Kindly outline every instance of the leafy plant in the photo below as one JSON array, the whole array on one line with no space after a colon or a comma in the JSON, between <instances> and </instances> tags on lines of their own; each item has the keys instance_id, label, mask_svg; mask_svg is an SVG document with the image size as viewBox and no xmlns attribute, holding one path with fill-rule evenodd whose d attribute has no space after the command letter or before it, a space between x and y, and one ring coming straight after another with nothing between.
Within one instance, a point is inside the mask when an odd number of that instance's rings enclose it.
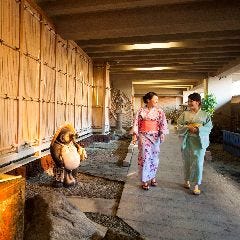
<instances>
[{"instance_id":1,"label":"leafy plant","mask_svg":"<svg viewBox=\"0 0 240 240\"><path fill-rule=\"evenodd\" d=\"M206 95L206 97L202 99L202 110L206 111L210 116L212 116L215 110L216 104L217 106L217 101L216 97L212 94L208 94L210 95Z\"/></svg>"}]
</instances>

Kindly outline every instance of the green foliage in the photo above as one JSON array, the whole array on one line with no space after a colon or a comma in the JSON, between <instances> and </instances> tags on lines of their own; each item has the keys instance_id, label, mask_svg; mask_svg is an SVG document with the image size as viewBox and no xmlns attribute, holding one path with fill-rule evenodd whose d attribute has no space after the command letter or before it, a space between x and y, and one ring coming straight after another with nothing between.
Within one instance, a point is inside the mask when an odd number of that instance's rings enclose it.
<instances>
[{"instance_id":1,"label":"green foliage","mask_svg":"<svg viewBox=\"0 0 240 240\"><path fill-rule=\"evenodd\" d=\"M215 110L216 104L217 106L217 101L216 97L212 94L208 94L210 95L205 95L207 96L203 99L202 100L202 110L206 111L210 116L212 116Z\"/></svg>"}]
</instances>

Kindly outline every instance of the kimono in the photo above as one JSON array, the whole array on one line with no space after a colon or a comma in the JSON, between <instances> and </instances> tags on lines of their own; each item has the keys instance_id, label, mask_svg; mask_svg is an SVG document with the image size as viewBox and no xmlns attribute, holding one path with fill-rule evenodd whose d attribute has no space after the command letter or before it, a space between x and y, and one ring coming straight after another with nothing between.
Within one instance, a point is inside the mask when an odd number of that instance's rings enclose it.
<instances>
[{"instance_id":1,"label":"kimono","mask_svg":"<svg viewBox=\"0 0 240 240\"><path fill-rule=\"evenodd\" d=\"M139 109L136 115L133 126L133 134L136 134L138 141L138 148L139 152L138 157L138 163L142 182L146 182L155 178L157 171L159 163L160 143L160 134L168 134L168 128L166 118L164 113L161 108L155 107L148 109L147 106Z\"/></svg>"},{"instance_id":2,"label":"kimono","mask_svg":"<svg viewBox=\"0 0 240 240\"><path fill-rule=\"evenodd\" d=\"M190 111L186 111L182 113L177 121L179 135L182 141L181 146L182 155L184 163L184 175L185 181L189 181L194 183L200 185L202 181L203 166L206 149L209 145L209 135L212 128L212 124L210 116L203 110L199 109L198 113L194 113ZM190 124L193 124L198 127L198 133L194 134L189 132L188 128L186 126Z\"/></svg>"}]
</instances>

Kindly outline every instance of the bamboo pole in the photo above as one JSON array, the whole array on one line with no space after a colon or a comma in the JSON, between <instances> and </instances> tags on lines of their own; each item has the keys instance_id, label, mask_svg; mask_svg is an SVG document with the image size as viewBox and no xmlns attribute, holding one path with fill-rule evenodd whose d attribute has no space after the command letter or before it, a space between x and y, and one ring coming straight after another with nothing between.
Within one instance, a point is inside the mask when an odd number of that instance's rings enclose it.
<instances>
[{"instance_id":1,"label":"bamboo pole","mask_svg":"<svg viewBox=\"0 0 240 240\"><path fill-rule=\"evenodd\" d=\"M56 34L55 41L55 75L54 90L54 132L56 132L57 128L57 118L56 120L57 116L57 95L56 97L57 93L56 95L57 89L57 36Z\"/></svg>"},{"instance_id":2,"label":"bamboo pole","mask_svg":"<svg viewBox=\"0 0 240 240\"><path fill-rule=\"evenodd\" d=\"M42 60L39 67L39 101L39 117L38 134L38 145L41 146L42 144L42 108L42 82L41 78L42 70ZM42 17L40 14L40 46L39 59L43 60L42 59L42 53L41 49L42 43ZM41 150L39 147L39 151L37 153L38 156L41 156Z\"/></svg>"},{"instance_id":3,"label":"bamboo pole","mask_svg":"<svg viewBox=\"0 0 240 240\"><path fill-rule=\"evenodd\" d=\"M75 130L77 128L76 123L76 101L77 85L77 58L76 53L77 51L75 47L75 60L74 65L75 63L74 68L74 82L75 86L74 91L74 126Z\"/></svg>"},{"instance_id":4,"label":"bamboo pole","mask_svg":"<svg viewBox=\"0 0 240 240\"><path fill-rule=\"evenodd\" d=\"M2 14L2 1L4 0L0 0L0 41L1 43L3 39L2 34L3 21L2 17L3 19Z\"/></svg>"},{"instance_id":5,"label":"bamboo pole","mask_svg":"<svg viewBox=\"0 0 240 240\"><path fill-rule=\"evenodd\" d=\"M22 113L23 113L22 109L23 105L22 92L22 88L21 81L20 76L21 78L21 73L23 62L23 57L24 57L22 53L23 41L23 30L24 20L23 15L24 7L22 2L21 2L19 10L19 17L20 15L19 26L20 30L18 31L20 32L19 37L19 50L20 48L19 57L19 63L18 82L18 98L19 96L18 103L18 115L17 134L17 152L20 152L21 150L22 136Z\"/></svg>"},{"instance_id":6,"label":"bamboo pole","mask_svg":"<svg viewBox=\"0 0 240 240\"><path fill-rule=\"evenodd\" d=\"M65 91L66 97L65 112L65 121L69 121L68 117L69 117L68 111L69 111L68 101L69 95L68 91L69 85L69 72L68 72L70 68L70 65L68 59L68 55L71 50L69 49L71 48L67 48L67 64L66 71L67 75L66 80L66 86Z\"/></svg>"}]
</instances>

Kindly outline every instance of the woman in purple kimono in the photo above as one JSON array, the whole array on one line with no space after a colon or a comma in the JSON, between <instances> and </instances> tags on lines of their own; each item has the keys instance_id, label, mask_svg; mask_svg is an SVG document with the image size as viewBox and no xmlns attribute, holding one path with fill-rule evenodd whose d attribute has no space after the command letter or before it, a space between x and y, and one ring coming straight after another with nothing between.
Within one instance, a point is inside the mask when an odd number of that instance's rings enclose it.
<instances>
[{"instance_id":1,"label":"woman in purple kimono","mask_svg":"<svg viewBox=\"0 0 240 240\"><path fill-rule=\"evenodd\" d=\"M139 109L136 115L133 128L133 137L132 141L134 145L138 139L138 150L139 148L138 164L140 168L142 187L145 191L149 189L149 181L152 186L157 186L156 175L159 163L160 144L165 140L165 134L168 134L168 130L166 118L164 113L162 109L157 106L158 102L158 98L157 94L153 92L149 92L142 98L146 106Z\"/></svg>"}]
</instances>

